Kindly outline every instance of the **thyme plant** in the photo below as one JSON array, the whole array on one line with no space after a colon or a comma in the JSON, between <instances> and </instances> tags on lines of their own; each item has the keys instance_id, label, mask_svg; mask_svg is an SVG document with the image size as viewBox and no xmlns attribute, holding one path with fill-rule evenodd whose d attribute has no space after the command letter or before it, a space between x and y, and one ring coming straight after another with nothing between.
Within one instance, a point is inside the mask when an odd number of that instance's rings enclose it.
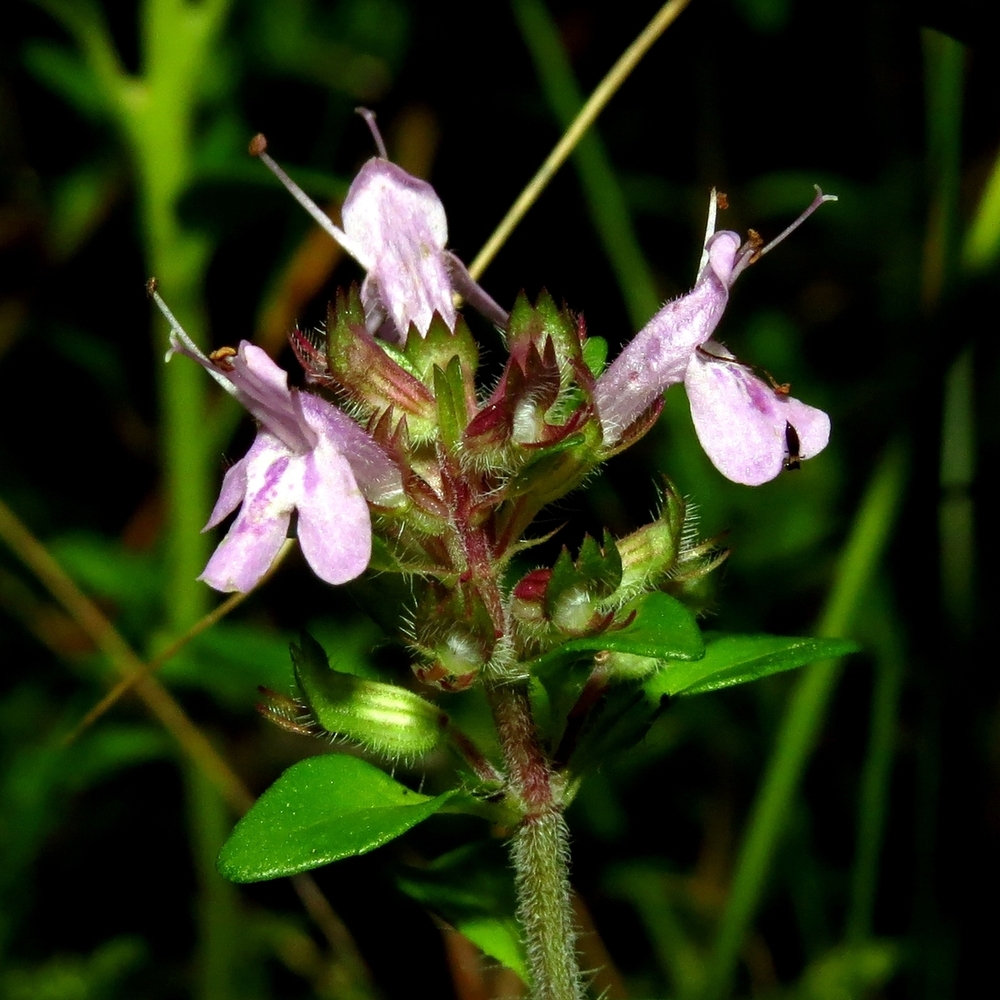
<instances>
[{"instance_id":1,"label":"thyme plant","mask_svg":"<svg viewBox=\"0 0 1000 1000\"><path fill-rule=\"evenodd\" d=\"M629 534L569 541L549 565L535 553L553 536L536 522L548 506L581 486L600 465L639 440L657 422L665 389L684 384L700 443L721 474L738 483L757 486L819 455L830 437L829 417L714 339L734 281L830 197L819 191L800 217L772 242L715 228L726 197L712 190L701 262L692 290L665 305L608 366L605 341L588 330L582 314L558 306L549 295L521 296L507 310L476 282L448 247L446 211L432 188L389 161L371 113L365 112L379 154L362 166L344 201L338 228L272 160L261 135L249 147L366 273L362 285L338 293L323 330L290 332L306 387L290 388L286 371L248 341L206 355L187 334L151 282L149 289L171 326L169 353L193 359L254 416L259 429L249 452L226 472L208 530L238 512L200 577L218 591L248 592L265 576L291 531L315 575L334 587L367 578L376 616L407 646L418 689L343 673L307 632L292 648L296 692L264 691L263 713L288 730L352 743L364 757L335 752L307 758L286 771L239 822L218 858L221 873L239 883L295 874L378 847L443 810L483 817L510 845L520 933L507 950L491 948L525 977L538 1000L568 1000L583 994L570 892L569 836L564 814L589 770L640 740L669 697L711 691L844 652L849 642L703 633L695 616L700 582L727 556L716 540L698 540L689 504L666 479L657 518ZM479 347L461 313L463 302L500 329L508 355L494 386L482 384ZM451 785L430 796L396 779L393 769L447 749L454 763ZM448 696L469 691L487 707L493 731L468 733L450 717Z\"/></svg>"}]
</instances>

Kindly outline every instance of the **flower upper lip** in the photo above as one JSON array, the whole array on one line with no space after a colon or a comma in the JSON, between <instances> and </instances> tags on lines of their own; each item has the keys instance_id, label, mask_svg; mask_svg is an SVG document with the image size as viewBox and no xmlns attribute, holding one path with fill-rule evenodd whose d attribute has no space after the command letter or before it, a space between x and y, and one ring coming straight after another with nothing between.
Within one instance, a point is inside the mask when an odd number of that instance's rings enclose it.
<instances>
[{"instance_id":1,"label":"flower upper lip","mask_svg":"<svg viewBox=\"0 0 1000 1000\"><path fill-rule=\"evenodd\" d=\"M364 164L351 185L342 208L344 231L350 241L362 250L356 259L368 271L361 292L371 331L402 341L411 323L424 335L436 311L452 329L457 315L445 249L448 233L444 207L430 184L412 176L392 162L376 157Z\"/></svg>"}]
</instances>

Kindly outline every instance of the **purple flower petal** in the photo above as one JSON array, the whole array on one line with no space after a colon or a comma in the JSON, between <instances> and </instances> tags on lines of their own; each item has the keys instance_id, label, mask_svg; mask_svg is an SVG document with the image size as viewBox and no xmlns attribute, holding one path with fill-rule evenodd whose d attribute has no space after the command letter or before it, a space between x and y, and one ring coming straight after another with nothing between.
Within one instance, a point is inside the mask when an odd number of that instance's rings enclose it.
<instances>
[{"instance_id":1,"label":"purple flower petal","mask_svg":"<svg viewBox=\"0 0 1000 1000\"><path fill-rule=\"evenodd\" d=\"M692 356L684 382L699 442L717 469L734 482L755 486L771 480L780 473L789 454L787 428L790 424L798 439L799 455L791 457L811 458L825 447L829 439L830 421L824 412L777 392L745 366L734 360L716 360L701 353ZM711 354L723 359L733 357L721 345L710 341L705 347Z\"/></svg>"},{"instance_id":2,"label":"purple flower petal","mask_svg":"<svg viewBox=\"0 0 1000 1000\"><path fill-rule=\"evenodd\" d=\"M236 397L270 432L278 437L293 451L303 453L315 445L315 439L304 421L297 392L290 392L287 382L287 373L262 349L246 341L242 341L236 355L229 359L223 370L235 388Z\"/></svg>"},{"instance_id":3,"label":"purple flower petal","mask_svg":"<svg viewBox=\"0 0 1000 1000\"><path fill-rule=\"evenodd\" d=\"M371 522L367 504L357 484L350 464L328 439L322 439L314 450L296 461L296 471L299 476L297 503L298 515L298 539L304 556L316 575L330 584L340 584L355 578L366 570L371 554Z\"/></svg>"},{"instance_id":4,"label":"purple flower petal","mask_svg":"<svg viewBox=\"0 0 1000 1000\"><path fill-rule=\"evenodd\" d=\"M196 361L228 392L232 395L261 423L284 441L290 449L304 453L316 443L302 418L301 408L295 394L291 393L287 384L287 373L281 368L260 348L246 341L241 342L238 351L219 361L214 361L205 355L179 327L172 330L167 360L175 353L180 353Z\"/></svg>"},{"instance_id":5,"label":"purple flower petal","mask_svg":"<svg viewBox=\"0 0 1000 1000\"><path fill-rule=\"evenodd\" d=\"M351 469L359 487L370 502L386 507L395 506L404 499L402 477L398 468L369 434L347 415L320 397L309 393L300 393L300 399L304 418L320 440L334 442L344 456L348 456Z\"/></svg>"},{"instance_id":6,"label":"purple flower petal","mask_svg":"<svg viewBox=\"0 0 1000 1000\"><path fill-rule=\"evenodd\" d=\"M275 442L248 454L246 464L247 489L242 508L229 531L212 556L200 578L217 590L247 592L253 589L273 562L286 536L291 515L295 502L299 477L295 465L302 460L292 455Z\"/></svg>"},{"instance_id":7,"label":"purple flower petal","mask_svg":"<svg viewBox=\"0 0 1000 1000\"><path fill-rule=\"evenodd\" d=\"M231 466L225 473L219 496L207 522L202 531L206 531L215 527L238 507L243 501L247 487L247 464L262 437L259 433L250 450L246 456Z\"/></svg>"},{"instance_id":8,"label":"purple flower petal","mask_svg":"<svg viewBox=\"0 0 1000 1000\"><path fill-rule=\"evenodd\" d=\"M377 332L384 318L391 319L393 338L402 342L412 322L425 335L435 311L453 328L456 316L452 295L452 285L444 249L447 241L447 221L443 205L431 186L386 160L377 158L366 162L353 182L342 207L344 232L362 251L357 260L369 271L361 291L372 333Z\"/></svg>"},{"instance_id":9,"label":"purple flower petal","mask_svg":"<svg viewBox=\"0 0 1000 1000\"><path fill-rule=\"evenodd\" d=\"M734 481L754 486L774 478L786 463L814 456L827 445L830 427L829 417L823 412L776 392L711 338L727 304L729 291L741 272L784 239L825 201L836 199L817 188L816 198L783 233L766 245L753 233L745 244L734 231L715 232L718 203L716 191L712 190L702 258L693 290L663 307L596 381L593 400L602 426L605 444L615 446L669 385L685 381L693 418L700 441L716 467Z\"/></svg>"},{"instance_id":10,"label":"purple flower petal","mask_svg":"<svg viewBox=\"0 0 1000 1000\"><path fill-rule=\"evenodd\" d=\"M693 289L688 293L666 304L623 350L616 360L597 380L594 399L607 443L612 445L666 388L683 380L693 351L710 338L720 319L727 303L733 265L740 247L740 239L736 233L725 231L713 235L706 244L707 260Z\"/></svg>"},{"instance_id":11,"label":"purple flower petal","mask_svg":"<svg viewBox=\"0 0 1000 1000\"><path fill-rule=\"evenodd\" d=\"M210 559L200 578L218 590L248 592L269 569L285 538L293 511L299 514L299 540L306 559L320 578L336 584L355 578L366 569L371 553L371 524L366 499L381 506L394 506L404 501L401 472L381 448L360 426L322 397L288 388L286 373L261 349L245 341L237 349L207 358L189 338L160 299L156 299L171 324L171 350L192 357L259 420L258 435L246 456L227 471L206 531L242 505L231 528Z\"/></svg>"}]
</instances>

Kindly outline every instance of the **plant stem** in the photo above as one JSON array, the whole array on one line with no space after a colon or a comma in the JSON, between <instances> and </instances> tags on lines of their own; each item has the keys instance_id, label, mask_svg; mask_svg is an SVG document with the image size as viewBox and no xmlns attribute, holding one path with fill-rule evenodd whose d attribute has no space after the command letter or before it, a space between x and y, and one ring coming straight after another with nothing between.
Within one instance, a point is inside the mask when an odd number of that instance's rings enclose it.
<instances>
[{"instance_id":1,"label":"plant stem","mask_svg":"<svg viewBox=\"0 0 1000 1000\"><path fill-rule=\"evenodd\" d=\"M518 915L524 934L534 1000L579 1000L583 996L576 953L574 921L570 898L568 870L569 852L568 831L550 765L537 740L527 688L523 682L497 684L490 689L490 700L508 772L509 791L520 803L524 817L512 840L511 855L518 898Z\"/></svg>"}]
</instances>

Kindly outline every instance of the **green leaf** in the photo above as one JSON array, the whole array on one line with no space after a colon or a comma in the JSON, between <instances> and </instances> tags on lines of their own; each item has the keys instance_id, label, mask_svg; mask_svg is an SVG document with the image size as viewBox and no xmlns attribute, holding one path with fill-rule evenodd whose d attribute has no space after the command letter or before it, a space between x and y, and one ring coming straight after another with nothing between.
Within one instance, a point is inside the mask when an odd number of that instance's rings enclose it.
<instances>
[{"instance_id":1,"label":"green leaf","mask_svg":"<svg viewBox=\"0 0 1000 1000\"><path fill-rule=\"evenodd\" d=\"M428 386L433 385L435 367L447 371L456 358L459 364L459 382L465 378L470 388L479 362L478 346L467 325L461 317L457 319L454 330L450 329L440 316L435 314L425 336L421 336L415 331L408 336L403 350L412 368L420 379Z\"/></svg>"},{"instance_id":2,"label":"green leaf","mask_svg":"<svg viewBox=\"0 0 1000 1000\"><path fill-rule=\"evenodd\" d=\"M366 853L392 840L440 810L454 796L452 791L432 798L410 790L367 762L346 755L328 754L303 760L285 771L242 818L221 850L216 867L223 876L235 882L252 882L301 873L344 858Z\"/></svg>"},{"instance_id":3,"label":"green leaf","mask_svg":"<svg viewBox=\"0 0 1000 1000\"><path fill-rule=\"evenodd\" d=\"M605 632L595 636L571 640L551 650L527 664L527 669L532 672L545 670L602 650L610 650L643 656L682 661L699 660L705 651L700 630L692 613L680 602L664 593L655 592L646 596L638 603L634 620L624 628Z\"/></svg>"},{"instance_id":4,"label":"green leaf","mask_svg":"<svg viewBox=\"0 0 1000 1000\"><path fill-rule=\"evenodd\" d=\"M593 665L589 657L565 663L532 676L529 688L533 714L537 729L552 750L558 746L564 734L570 712L578 700L593 671Z\"/></svg>"},{"instance_id":5,"label":"green leaf","mask_svg":"<svg viewBox=\"0 0 1000 1000\"><path fill-rule=\"evenodd\" d=\"M607 341L600 337L591 336L583 343L582 352L584 362L595 378L601 374L606 364L608 349Z\"/></svg>"},{"instance_id":6,"label":"green leaf","mask_svg":"<svg viewBox=\"0 0 1000 1000\"><path fill-rule=\"evenodd\" d=\"M666 706L666 697L651 701L642 690L622 684L608 692L601 703L589 719L578 744L569 759L568 769L578 776L593 768L598 768L613 756L632 748L644 739L653 723Z\"/></svg>"},{"instance_id":7,"label":"green leaf","mask_svg":"<svg viewBox=\"0 0 1000 1000\"><path fill-rule=\"evenodd\" d=\"M620 586L623 573L622 560L614 539L609 532L605 529L601 546L589 534L584 537L576 564L579 574L583 581L596 596L606 598L615 592Z\"/></svg>"},{"instance_id":8,"label":"green leaf","mask_svg":"<svg viewBox=\"0 0 1000 1000\"><path fill-rule=\"evenodd\" d=\"M687 695L707 692L744 683L820 660L839 657L859 650L858 643L843 639L824 639L715 633L705 633L705 656L695 663L670 662L644 685L647 695L653 697L681 694Z\"/></svg>"},{"instance_id":9,"label":"green leaf","mask_svg":"<svg viewBox=\"0 0 1000 1000\"><path fill-rule=\"evenodd\" d=\"M408 869L396 879L401 890L439 915L488 955L514 971L527 983L529 977L516 916L516 898L511 868L503 845L496 841L485 841L466 845L439 858L424 869Z\"/></svg>"},{"instance_id":10,"label":"green leaf","mask_svg":"<svg viewBox=\"0 0 1000 1000\"><path fill-rule=\"evenodd\" d=\"M544 610L547 617L551 618L560 600L564 594L578 585L578 576L576 568L567 548L563 546L554 564L550 578L546 587L544 601Z\"/></svg>"}]
</instances>

